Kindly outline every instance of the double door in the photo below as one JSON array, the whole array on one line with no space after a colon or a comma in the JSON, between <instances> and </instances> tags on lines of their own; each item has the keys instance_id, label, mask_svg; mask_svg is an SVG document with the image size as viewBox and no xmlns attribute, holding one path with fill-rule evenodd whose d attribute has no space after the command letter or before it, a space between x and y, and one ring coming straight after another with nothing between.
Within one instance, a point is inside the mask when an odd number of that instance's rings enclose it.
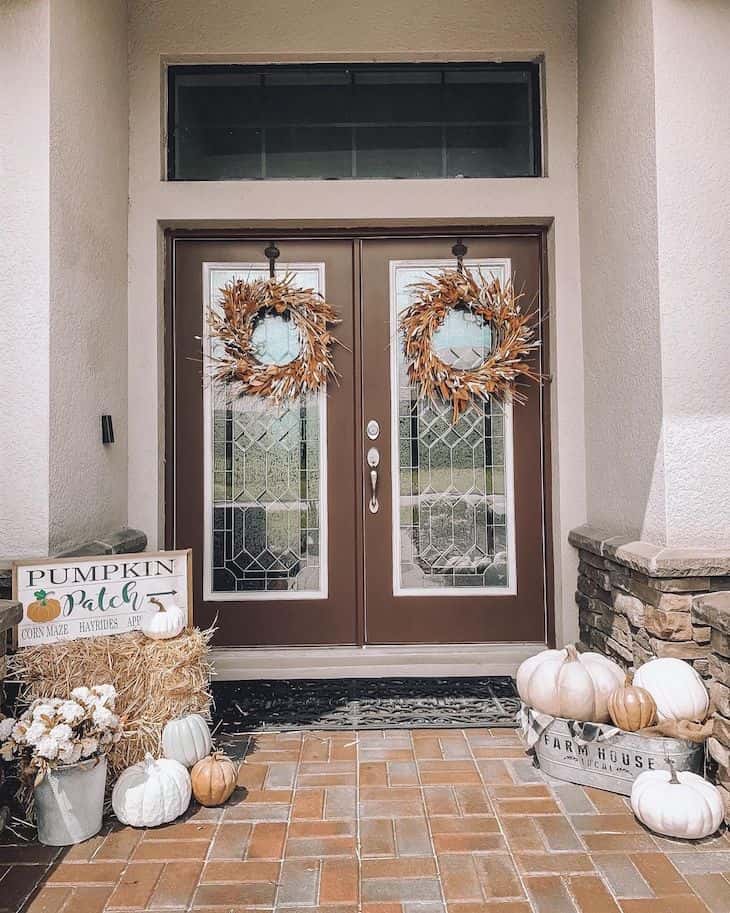
<instances>
[{"instance_id":1,"label":"double door","mask_svg":"<svg viewBox=\"0 0 730 913\"><path fill-rule=\"evenodd\" d=\"M454 263L451 237L278 239L277 273L292 272L298 285L320 291L339 313L333 357L339 377L320 392L279 407L215 381L209 368L217 343L209 336L205 314L230 279L264 277L270 269L263 253L269 240L176 240L174 244L169 407L167 545L194 549L195 623L208 626L217 616L216 644L235 646L545 642L546 596L543 392L535 383L526 388L527 402L473 404L453 423L449 405L424 401L408 378L398 327L399 315L411 300L413 284ZM533 304L538 332L542 332L540 238L531 236L495 237L466 237L466 266L504 281L512 275ZM438 356L459 368L479 364L492 345L491 328L456 310L433 337ZM282 365L297 356L299 340L292 323L274 315L262 315L256 329L257 358Z\"/></svg>"}]
</instances>

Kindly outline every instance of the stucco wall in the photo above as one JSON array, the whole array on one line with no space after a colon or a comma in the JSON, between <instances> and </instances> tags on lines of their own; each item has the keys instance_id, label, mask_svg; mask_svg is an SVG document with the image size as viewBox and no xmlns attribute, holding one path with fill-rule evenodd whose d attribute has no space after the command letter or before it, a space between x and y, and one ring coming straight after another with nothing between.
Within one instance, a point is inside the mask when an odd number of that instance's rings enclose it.
<instances>
[{"instance_id":1,"label":"stucco wall","mask_svg":"<svg viewBox=\"0 0 730 913\"><path fill-rule=\"evenodd\" d=\"M730 266L730 106L728 102L727 71L730 54L730 4L725 0L662 0L654 3L656 90L658 232L666 478L667 544L674 546L730 546L730 296L727 289Z\"/></svg>"},{"instance_id":2,"label":"stucco wall","mask_svg":"<svg viewBox=\"0 0 730 913\"><path fill-rule=\"evenodd\" d=\"M725 275L730 258L730 173L727 168L730 126L725 74L730 46L730 6L723 0L634 2L627 0L585 1L579 5L579 186L585 382L587 514L590 525L672 547L721 547L730 545L730 376L727 360L730 343Z\"/></svg>"},{"instance_id":3,"label":"stucco wall","mask_svg":"<svg viewBox=\"0 0 730 913\"><path fill-rule=\"evenodd\" d=\"M127 251L128 137L126 0L57 0L51 3L50 230L51 297L50 320L50 547L52 551L82 542L125 524L127 512L126 412L127 408ZM104 447L101 442L100 415L105 413L113 415L116 444Z\"/></svg>"},{"instance_id":4,"label":"stucco wall","mask_svg":"<svg viewBox=\"0 0 730 913\"><path fill-rule=\"evenodd\" d=\"M5 0L0 7L0 310L2 314L2 364L0 378L0 555L27 556L46 553L48 543L49 439L49 124L49 55L48 12L45 0Z\"/></svg>"},{"instance_id":5,"label":"stucco wall","mask_svg":"<svg viewBox=\"0 0 730 913\"><path fill-rule=\"evenodd\" d=\"M576 566L575 555L567 543L567 531L585 518L582 349L577 204L577 79L575 3L568 0L529 0L507 4L493 0L460 0L447 6L438 0L416 0L355 2L274 0L255 9L231 0L160 0L154 3L130 0L130 112L129 339L129 401L134 404L129 420L129 523L148 532L152 546L161 541L163 530L163 374L161 225L205 222L246 224L266 220L385 220L472 219L483 223L554 218L550 239L552 396L553 412L554 533L556 556L558 639L575 637L578 623L572 597ZM546 178L523 180L316 182L275 183L247 182L166 183L162 181L162 62L204 61L363 60L533 59L545 54L546 137Z\"/></svg>"},{"instance_id":6,"label":"stucco wall","mask_svg":"<svg viewBox=\"0 0 730 913\"><path fill-rule=\"evenodd\" d=\"M590 524L620 533L636 534L650 541L665 542L664 453L661 429L662 405L662 376L659 298L654 107L654 64L652 4L627 0L603 0L599 3L583 1L579 7L579 187L584 360L586 368L585 390L587 515Z\"/></svg>"}]
</instances>

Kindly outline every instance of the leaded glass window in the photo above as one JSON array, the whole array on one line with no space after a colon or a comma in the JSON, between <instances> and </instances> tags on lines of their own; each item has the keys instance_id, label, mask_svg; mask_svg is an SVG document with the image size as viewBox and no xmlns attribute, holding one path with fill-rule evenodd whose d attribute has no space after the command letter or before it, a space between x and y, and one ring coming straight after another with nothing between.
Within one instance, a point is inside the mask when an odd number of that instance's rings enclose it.
<instances>
[{"instance_id":1,"label":"leaded glass window","mask_svg":"<svg viewBox=\"0 0 730 913\"><path fill-rule=\"evenodd\" d=\"M326 397L323 391L280 406L256 396L239 396L235 387L214 380L209 369L205 377L204 414L206 437L206 552L204 568L206 599L319 598L326 597L326 468L325 461ZM271 314L261 316L252 336L257 358L264 363L286 364L298 355L300 341L292 322ZM206 269L206 302L218 300L223 284L237 278L252 279L265 277L268 267L251 264L207 264ZM324 266L287 264L280 268L294 273L300 286L324 292ZM216 355L216 342L207 336L204 341L209 367Z\"/></svg>"},{"instance_id":2,"label":"leaded glass window","mask_svg":"<svg viewBox=\"0 0 730 913\"><path fill-rule=\"evenodd\" d=\"M471 404L454 424L450 404L435 404L419 397L418 387L410 382L397 327L398 316L411 300L411 286L453 262L391 262L391 338L398 339L392 350L393 376L392 412L393 416L394 592L403 594L452 592L456 595L515 592L514 507L512 493L512 407L492 397L486 404ZM483 361L491 347L491 328L466 311L453 311L433 338L440 357L459 368L473 367ZM509 261L476 261L466 265L481 268L485 277L507 280Z\"/></svg>"}]
</instances>

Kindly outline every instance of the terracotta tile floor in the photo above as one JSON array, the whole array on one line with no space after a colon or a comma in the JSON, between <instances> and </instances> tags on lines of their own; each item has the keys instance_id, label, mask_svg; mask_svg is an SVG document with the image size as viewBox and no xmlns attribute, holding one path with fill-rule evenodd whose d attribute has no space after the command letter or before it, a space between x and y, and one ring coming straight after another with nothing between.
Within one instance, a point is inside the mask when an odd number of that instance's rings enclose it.
<instances>
[{"instance_id":1,"label":"terracotta tile floor","mask_svg":"<svg viewBox=\"0 0 730 913\"><path fill-rule=\"evenodd\" d=\"M112 825L91 841L58 855L47 848L0 845L0 910L17 910L39 879L43 882L25 909L33 913L101 913L105 911L196 911L212 913L267 911L342 913L577 913L730 913L730 840L726 834L695 844L653 837L636 822L623 798L608 793L544 780L525 756L517 733L507 730L265 734L240 743L242 787L223 810L193 808L185 820L147 833Z\"/></svg>"}]
</instances>

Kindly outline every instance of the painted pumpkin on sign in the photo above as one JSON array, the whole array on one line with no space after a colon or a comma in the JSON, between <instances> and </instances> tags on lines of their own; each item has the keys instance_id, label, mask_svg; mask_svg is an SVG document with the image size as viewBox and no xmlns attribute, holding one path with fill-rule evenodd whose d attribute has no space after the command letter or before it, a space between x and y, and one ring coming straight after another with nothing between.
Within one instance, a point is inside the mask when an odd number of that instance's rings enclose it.
<instances>
[{"instance_id":1,"label":"painted pumpkin on sign","mask_svg":"<svg viewBox=\"0 0 730 913\"><path fill-rule=\"evenodd\" d=\"M221 805L226 802L236 788L237 776L237 768L231 759L221 752L213 752L211 755L197 762L191 772L192 788L195 799L202 805L206 807L213 807Z\"/></svg>"},{"instance_id":2,"label":"painted pumpkin on sign","mask_svg":"<svg viewBox=\"0 0 730 913\"><path fill-rule=\"evenodd\" d=\"M185 612L177 605L166 606L157 598L149 597L149 601L158 608L155 612L143 614L141 629L144 635L152 639L170 639L179 635L184 629L186 622Z\"/></svg>"},{"instance_id":3,"label":"painted pumpkin on sign","mask_svg":"<svg viewBox=\"0 0 730 913\"><path fill-rule=\"evenodd\" d=\"M616 689L610 696L608 700L608 708L610 717L614 725L627 732L635 732L653 724L656 717L656 705L650 693L643 688L633 685L631 676L627 676L624 685Z\"/></svg>"},{"instance_id":4,"label":"painted pumpkin on sign","mask_svg":"<svg viewBox=\"0 0 730 913\"><path fill-rule=\"evenodd\" d=\"M58 600L48 598L49 593L43 590L39 590L34 593L36 600L28 605L26 616L35 623L44 623L55 620L61 613L61 606Z\"/></svg>"}]
</instances>

